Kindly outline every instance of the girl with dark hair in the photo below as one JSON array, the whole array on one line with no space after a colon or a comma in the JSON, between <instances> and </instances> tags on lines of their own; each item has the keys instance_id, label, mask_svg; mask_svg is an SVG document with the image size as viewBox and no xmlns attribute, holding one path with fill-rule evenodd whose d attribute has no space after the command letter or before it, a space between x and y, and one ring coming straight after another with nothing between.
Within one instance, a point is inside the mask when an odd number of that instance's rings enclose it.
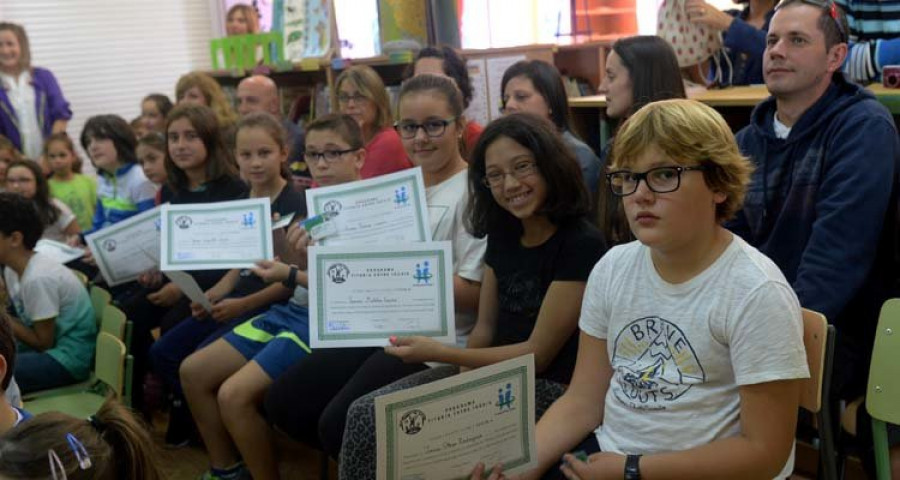
<instances>
[{"instance_id":1,"label":"girl with dark hair","mask_svg":"<svg viewBox=\"0 0 900 480\"><path fill-rule=\"evenodd\" d=\"M117 115L98 115L88 119L82 131L80 141L98 172L97 199L91 232L113 224L153 207L156 189L144 175L140 167L136 165L135 149L137 141L129 123Z\"/></svg>"},{"instance_id":2,"label":"girl with dark hair","mask_svg":"<svg viewBox=\"0 0 900 480\"><path fill-rule=\"evenodd\" d=\"M86 230L91 228L93 215L97 197L96 191L97 187L95 178L87 176L82 174L82 161L75 151L74 144L68 135L64 132L51 134L45 145L44 155L51 169L51 175L48 179L51 197L58 199L67 205L75 214L81 229Z\"/></svg>"},{"instance_id":3,"label":"girl with dark hair","mask_svg":"<svg viewBox=\"0 0 900 480\"><path fill-rule=\"evenodd\" d=\"M685 7L689 20L693 23L706 26L717 32L721 32L724 48L718 55L718 62L710 62L710 71L707 78L709 82L717 82L720 86L764 84L762 64L766 46L766 34L778 0L736 0L735 3L747 5L741 10L737 9L722 11L703 0L687 0Z\"/></svg>"},{"instance_id":4,"label":"girl with dark hair","mask_svg":"<svg viewBox=\"0 0 900 480\"><path fill-rule=\"evenodd\" d=\"M148 132L155 132L164 133L166 117L173 107L171 100L166 95L158 93L154 93L146 96L141 103L141 116L139 117L143 127Z\"/></svg>"},{"instance_id":5,"label":"girl with dark hair","mask_svg":"<svg viewBox=\"0 0 900 480\"><path fill-rule=\"evenodd\" d=\"M97 480L158 480L163 477L155 461L156 454L153 439L145 427L123 405L111 399L105 402L96 413L87 419L74 417L58 412L50 412L36 415L0 437L0 476L11 480L42 479Z\"/></svg>"},{"instance_id":6,"label":"girl with dark hair","mask_svg":"<svg viewBox=\"0 0 900 480\"><path fill-rule=\"evenodd\" d=\"M28 36L22 26L14 23L0 22L0 47L4 53L0 55L0 118L0 135L5 135L28 159L37 160L41 153L45 138L53 133L65 131L72 114L69 103L64 96L56 79L50 71L32 65Z\"/></svg>"},{"instance_id":7,"label":"girl with dark hair","mask_svg":"<svg viewBox=\"0 0 900 480\"><path fill-rule=\"evenodd\" d=\"M585 283L592 267L607 250L601 234L586 221L590 197L583 184L578 164L551 124L542 118L527 113L499 118L485 128L469 162L468 176L470 200L465 216L467 227L477 238L487 237L484 274L480 290L477 323L468 338L467 349L439 344L425 337L395 338L385 352L408 363L439 362L448 365L427 369L365 395L353 402L348 413L340 461L340 479L375 479L376 460L374 400L377 396L427 383L456 374L460 368L477 368L530 353L536 355L536 408L538 416L563 392L572 374L577 346L577 325Z\"/></svg>"},{"instance_id":8,"label":"girl with dark hair","mask_svg":"<svg viewBox=\"0 0 900 480\"><path fill-rule=\"evenodd\" d=\"M569 112L567 95L559 72L555 66L540 60L523 60L512 65L505 71L501 82L502 102L501 110L503 114L526 112L550 120L561 134L565 145L574 155L582 171L582 178L589 191L595 191L600 177L600 162L593 150L570 131L568 118Z\"/></svg>"},{"instance_id":9,"label":"girl with dark hair","mask_svg":"<svg viewBox=\"0 0 900 480\"><path fill-rule=\"evenodd\" d=\"M598 92L606 96L607 107L606 112L608 117L623 121L646 104L656 101L674 98L686 98L686 93L675 53L669 43L657 36L632 36L615 41L607 58L605 75ZM611 246L628 242L634 239L623 212L621 201L610 193L607 183L600 181L597 199L598 222ZM605 172L613 141L611 139L600 154L601 171Z\"/></svg>"},{"instance_id":10,"label":"girl with dark hair","mask_svg":"<svg viewBox=\"0 0 900 480\"><path fill-rule=\"evenodd\" d=\"M230 158L222 140L221 129L214 113L209 107L188 104L176 106L167 117L167 153L165 159L168 183L161 195L161 201L175 204L210 203L240 199L246 197L247 187L240 179L234 161ZM133 398L136 407L143 407L143 378L148 370L147 356L152 340L150 331L158 326L163 334L190 315L190 302L175 283L166 283L158 272L148 272L137 279L142 287L120 301L122 309L133 323L132 350L135 359L134 370ZM221 279L227 270L188 271L203 290L208 289Z\"/></svg>"},{"instance_id":11,"label":"girl with dark hair","mask_svg":"<svg viewBox=\"0 0 900 480\"><path fill-rule=\"evenodd\" d=\"M425 74L432 74L446 76L454 81L462 94L463 110L467 109L472 99L473 91L465 58L452 47L444 46L429 46L420 50L410 68L409 77ZM479 124L467 118L465 130L463 134L463 140L465 147L463 155L467 159L484 127Z\"/></svg>"},{"instance_id":12,"label":"girl with dark hair","mask_svg":"<svg viewBox=\"0 0 900 480\"><path fill-rule=\"evenodd\" d=\"M70 208L58 199L50 197L49 186L39 166L34 162L27 160L19 160L10 164L7 175L8 190L34 202L40 220L44 227L42 238L64 243L76 243L80 229L75 215Z\"/></svg>"}]
</instances>

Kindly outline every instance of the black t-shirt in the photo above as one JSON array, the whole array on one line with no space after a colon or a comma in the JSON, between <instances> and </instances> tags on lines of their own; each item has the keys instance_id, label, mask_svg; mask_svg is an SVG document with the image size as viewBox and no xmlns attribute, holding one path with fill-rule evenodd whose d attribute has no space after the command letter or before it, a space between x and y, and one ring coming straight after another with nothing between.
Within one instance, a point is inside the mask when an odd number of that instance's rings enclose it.
<instances>
[{"instance_id":1,"label":"black t-shirt","mask_svg":"<svg viewBox=\"0 0 900 480\"><path fill-rule=\"evenodd\" d=\"M282 218L291 214L295 214L295 219L305 218L306 214L306 210L305 195L294 190L289 181L271 204L271 211L273 214L277 212ZM245 269L240 271L240 277L231 294L234 297L243 297L261 290L267 285L262 279L255 275L248 269Z\"/></svg>"},{"instance_id":2,"label":"black t-shirt","mask_svg":"<svg viewBox=\"0 0 900 480\"><path fill-rule=\"evenodd\" d=\"M607 247L601 233L594 227L582 219L560 225L557 231L543 244L535 247L524 247L517 236L492 234L488 236L485 263L493 269L497 282L499 308L493 345L507 345L527 341L534 328L545 295L552 281L577 281L586 282L593 267L606 251ZM538 377L568 384L574 368L577 352L578 328L556 355L551 365Z\"/></svg>"}]
</instances>

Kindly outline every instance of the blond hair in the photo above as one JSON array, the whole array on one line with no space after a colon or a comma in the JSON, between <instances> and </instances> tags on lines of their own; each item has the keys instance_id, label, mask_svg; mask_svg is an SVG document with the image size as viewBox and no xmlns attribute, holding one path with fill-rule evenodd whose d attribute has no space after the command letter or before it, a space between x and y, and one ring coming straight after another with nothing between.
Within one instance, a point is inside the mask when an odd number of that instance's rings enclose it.
<instances>
[{"instance_id":1,"label":"blond hair","mask_svg":"<svg viewBox=\"0 0 900 480\"><path fill-rule=\"evenodd\" d=\"M190 72L180 77L176 86L176 98L179 102L191 88L196 87L201 91L208 105L214 112L221 128L228 128L234 125L238 121L238 116L227 99L224 92L217 82L210 76L202 72Z\"/></svg>"},{"instance_id":2,"label":"blond hair","mask_svg":"<svg viewBox=\"0 0 900 480\"><path fill-rule=\"evenodd\" d=\"M365 65L356 65L348 68L339 75L335 82L335 89L339 91L344 82L348 82L358 90L360 94L373 102L376 112L376 117L371 130L376 133L383 128L392 125L392 114L390 101L383 81L376 71Z\"/></svg>"},{"instance_id":3,"label":"blond hair","mask_svg":"<svg viewBox=\"0 0 900 480\"><path fill-rule=\"evenodd\" d=\"M716 221L721 222L731 219L741 207L753 168L748 158L740 153L732 131L720 114L710 107L692 100L674 99L650 103L639 110L626 121L617 134L612 150L611 170L630 168L639 156L654 146L673 161L682 164L697 164L706 167L703 173L706 183L711 190L725 194L727 199L716 206Z\"/></svg>"},{"instance_id":4,"label":"blond hair","mask_svg":"<svg viewBox=\"0 0 900 480\"><path fill-rule=\"evenodd\" d=\"M226 20L230 19L236 12L242 12L247 22L248 30L247 34L256 34L260 32L259 17L257 10L253 6L245 4L236 4L227 11Z\"/></svg>"}]
</instances>

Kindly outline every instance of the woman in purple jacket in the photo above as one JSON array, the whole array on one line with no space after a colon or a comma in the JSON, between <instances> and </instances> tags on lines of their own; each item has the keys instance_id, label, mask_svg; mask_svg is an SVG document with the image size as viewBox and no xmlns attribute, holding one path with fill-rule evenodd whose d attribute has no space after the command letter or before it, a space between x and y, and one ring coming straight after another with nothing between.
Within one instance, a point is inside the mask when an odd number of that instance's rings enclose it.
<instances>
[{"instance_id":1,"label":"woman in purple jacket","mask_svg":"<svg viewBox=\"0 0 900 480\"><path fill-rule=\"evenodd\" d=\"M0 133L10 139L16 147L32 160L37 160L41 155L45 138L53 133L65 131L68 121L72 115L69 105L52 73L45 69L32 67L28 37L23 27L15 23L0 22L0 88Z\"/></svg>"}]
</instances>

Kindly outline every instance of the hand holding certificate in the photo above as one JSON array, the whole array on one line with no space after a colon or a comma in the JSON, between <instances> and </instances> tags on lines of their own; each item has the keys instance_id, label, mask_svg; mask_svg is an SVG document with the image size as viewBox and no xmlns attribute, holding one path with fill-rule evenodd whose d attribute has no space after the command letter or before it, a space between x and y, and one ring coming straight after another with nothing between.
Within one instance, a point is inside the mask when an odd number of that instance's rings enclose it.
<instances>
[{"instance_id":1,"label":"hand holding certificate","mask_svg":"<svg viewBox=\"0 0 900 480\"><path fill-rule=\"evenodd\" d=\"M142 273L158 267L160 246L160 206L156 208L140 213L106 228L86 235L85 240L101 273L109 286L114 286L137 279Z\"/></svg>"},{"instance_id":2,"label":"hand holding certificate","mask_svg":"<svg viewBox=\"0 0 900 480\"><path fill-rule=\"evenodd\" d=\"M479 463L490 465L502 464L504 474L520 473L536 467L537 461L534 433L534 356L530 354L418 387L376 397L377 480L467 478L475 465Z\"/></svg>"},{"instance_id":3,"label":"hand holding certificate","mask_svg":"<svg viewBox=\"0 0 900 480\"><path fill-rule=\"evenodd\" d=\"M309 259L310 339L312 348L387 345L389 337L418 335L430 337L443 343L453 343L455 339L452 267L452 255L449 242L411 243L397 247L311 247Z\"/></svg>"},{"instance_id":4,"label":"hand holding certificate","mask_svg":"<svg viewBox=\"0 0 900 480\"><path fill-rule=\"evenodd\" d=\"M273 258L272 225L269 198L255 198L246 200L205 204L162 205L161 209L162 227L161 260L160 270L199 270L241 268L251 268L257 260Z\"/></svg>"},{"instance_id":5,"label":"hand holding certificate","mask_svg":"<svg viewBox=\"0 0 900 480\"><path fill-rule=\"evenodd\" d=\"M426 242L431 240L431 234L421 168L413 168L391 174L335 186L312 189L306 191L309 216L323 215L336 226L336 233L322 238L320 244L332 246L338 245L410 242Z\"/></svg>"}]
</instances>

